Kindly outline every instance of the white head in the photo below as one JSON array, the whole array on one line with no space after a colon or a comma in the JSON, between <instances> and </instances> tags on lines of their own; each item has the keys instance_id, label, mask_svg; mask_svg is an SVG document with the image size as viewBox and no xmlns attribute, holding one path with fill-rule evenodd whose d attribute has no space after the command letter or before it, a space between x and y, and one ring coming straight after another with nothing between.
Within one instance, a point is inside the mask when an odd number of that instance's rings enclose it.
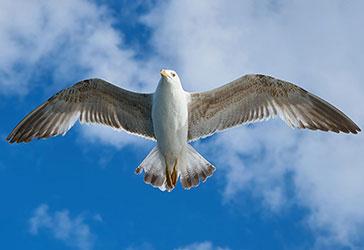
<instances>
[{"instance_id":1,"label":"white head","mask_svg":"<svg viewBox=\"0 0 364 250\"><path fill-rule=\"evenodd\" d=\"M180 79L176 72L175 71L166 69L162 69L160 72L161 76L161 80L160 81L166 82L170 84L177 85L181 85Z\"/></svg>"}]
</instances>

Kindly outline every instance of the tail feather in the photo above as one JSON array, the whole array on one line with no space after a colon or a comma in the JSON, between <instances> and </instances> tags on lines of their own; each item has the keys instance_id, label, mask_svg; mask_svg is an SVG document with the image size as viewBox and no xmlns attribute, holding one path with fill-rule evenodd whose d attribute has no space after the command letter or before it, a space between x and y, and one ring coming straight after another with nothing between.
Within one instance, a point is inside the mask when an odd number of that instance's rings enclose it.
<instances>
[{"instance_id":1,"label":"tail feather","mask_svg":"<svg viewBox=\"0 0 364 250\"><path fill-rule=\"evenodd\" d=\"M167 166L164 156L159 152L158 146L154 147L140 165L136 168L135 172L139 174L143 171L145 172L144 177L145 183L150 184L154 187L158 187L161 191L172 191L174 188L179 177L183 188L188 189L199 185L200 181L205 182L208 177L212 175L216 168L203 157L191 146L187 145L179 158L175 162L173 166Z\"/></svg>"},{"instance_id":2,"label":"tail feather","mask_svg":"<svg viewBox=\"0 0 364 250\"><path fill-rule=\"evenodd\" d=\"M160 190L164 191L168 188L166 186L165 163L164 158L163 156L158 149L158 145L152 149L152 150L143 161L135 170L136 174L140 174L143 170L145 172L144 177L144 182L148 184L150 184L154 187L158 187Z\"/></svg>"},{"instance_id":3,"label":"tail feather","mask_svg":"<svg viewBox=\"0 0 364 250\"><path fill-rule=\"evenodd\" d=\"M191 146L187 144L186 153L184 159L184 164L179 167L180 173L181 183L184 189L189 189L198 186L200 181L205 182L207 178L211 176L215 170L215 167L209 162L201 155Z\"/></svg>"}]
</instances>

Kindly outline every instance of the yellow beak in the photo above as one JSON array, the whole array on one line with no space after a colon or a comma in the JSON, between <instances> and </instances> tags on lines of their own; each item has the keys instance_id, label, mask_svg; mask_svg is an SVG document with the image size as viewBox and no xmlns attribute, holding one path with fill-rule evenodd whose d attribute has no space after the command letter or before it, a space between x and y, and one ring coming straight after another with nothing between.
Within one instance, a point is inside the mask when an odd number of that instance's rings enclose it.
<instances>
[{"instance_id":1,"label":"yellow beak","mask_svg":"<svg viewBox=\"0 0 364 250\"><path fill-rule=\"evenodd\" d=\"M162 77L167 77L165 78L169 77L169 76L166 70L162 69L160 72L160 73Z\"/></svg>"}]
</instances>

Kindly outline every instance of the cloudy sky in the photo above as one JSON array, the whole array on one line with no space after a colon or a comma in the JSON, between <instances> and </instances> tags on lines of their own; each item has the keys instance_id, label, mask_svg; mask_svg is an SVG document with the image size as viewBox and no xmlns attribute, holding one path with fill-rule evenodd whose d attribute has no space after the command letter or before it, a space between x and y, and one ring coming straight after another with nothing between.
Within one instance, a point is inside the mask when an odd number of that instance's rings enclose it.
<instances>
[{"instance_id":1,"label":"cloudy sky","mask_svg":"<svg viewBox=\"0 0 364 250\"><path fill-rule=\"evenodd\" d=\"M195 143L194 147L218 168L214 176L196 189L184 191L179 187L171 193L165 193L144 184L141 177L134 174L134 169L154 146L152 142L100 127L76 125L66 136L17 145L9 145L4 141L7 135L21 118L55 92L80 80L91 77L100 77L130 90L151 92L155 90L161 68L172 68L178 72L187 91L199 91L218 86L247 73L263 73L294 82L334 104L352 118L360 127L364 128L364 83L362 79L364 64L363 1L328 0L316 1L263 0L229 1L168 1L66 0L62 1L30 0L0 0L0 108L1 114L0 139L0 249L74 249L78 250L119 249L239 250L244 249L363 249L364 242L364 136L293 130L278 120L233 129Z\"/></svg>"}]
</instances>

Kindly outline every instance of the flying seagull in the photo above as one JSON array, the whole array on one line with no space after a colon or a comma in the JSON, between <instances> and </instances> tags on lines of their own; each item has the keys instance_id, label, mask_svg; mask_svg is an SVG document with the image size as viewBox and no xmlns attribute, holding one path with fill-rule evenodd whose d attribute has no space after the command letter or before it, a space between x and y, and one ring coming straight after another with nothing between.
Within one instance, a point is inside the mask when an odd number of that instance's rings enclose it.
<instances>
[{"instance_id":1,"label":"flying seagull","mask_svg":"<svg viewBox=\"0 0 364 250\"><path fill-rule=\"evenodd\" d=\"M142 162L135 170L138 174L144 171L144 181L161 190L173 191L179 177L183 188L189 189L198 185L200 181L204 182L216 169L188 143L195 140L238 125L261 121L278 116L292 128L305 128L316 130L350 133L355 134L361 130L354 122L343 113L332 105L322 99L291 83L265 75L251 74L243 76L221 87L209 91L198 93L190 93L183 90L180 79L174 70L160 70L161 78L155 92L149 94L132 92L118 87L101 79L90 79L81 81L72 86L57 93L26 116L14 129L7 138L8 143L30 142L33 138L46 138L58 135L64 135L74 124L78 119L82 123L95 123L105 125L153 140L157 140L157 144Z\"/></svg>"}]
</instances>

